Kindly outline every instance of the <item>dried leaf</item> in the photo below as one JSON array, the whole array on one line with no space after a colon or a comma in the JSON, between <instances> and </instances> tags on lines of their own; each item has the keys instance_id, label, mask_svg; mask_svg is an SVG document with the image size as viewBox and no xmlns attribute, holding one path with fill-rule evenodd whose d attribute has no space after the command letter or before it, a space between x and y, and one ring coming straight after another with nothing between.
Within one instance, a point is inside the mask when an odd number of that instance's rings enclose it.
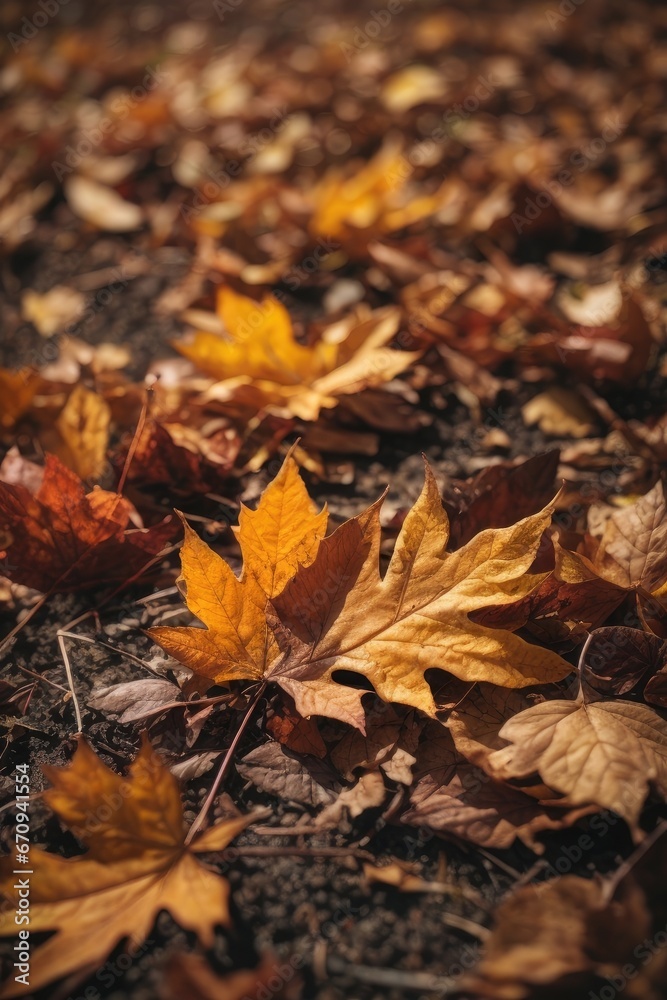
<instances>
[{"instance_id":1,"label":"dried leaf","mask_svg":"<svg viewBox=\"0 0 667 1000\"><path fill-rule=\"evenodd\" d=\"M104 469L108 444L111 413L109 406L99 394L90 391L78 384L72 391L56 422L56 428L62 440L62 446L58 451L59 457L82 479L93 479L98 477Z\"/></svg>"},{"instance_id":2,"label":"dried leaf","mask_svg":"<svg viewBox=\"0 0 667 1000\"><path fill-rule=\"evenodd\" d=\"M239 774L269 794L310 806L326 806L336 801L339 786L333 771L326 763L314 760L303 762L285 752L279 744L271 741L261 745L244 756L236 766Z\"/></svg>"},{"instance_id":3,"label":"dried leaf","mask_svg":"<svg viewBox=\"0 0 667 1000\"><path fill-rule=\"evenodd\" d=\"M177 350L204 371L220 381L205 393L205 399L223 401L234 400L259 410L268 405L276 410L307 420L316 420L322 407L330 408L336 405L338 396L390 381L418 357L417 353L392 350L384 345L395 335L399 321L399 312L392 308L371 313L368 319L346 327L340 340L324 335L311 347L303 346L295 339L289 314L278 300L268 295L260 304L225 287L218 293L218 314L224 325L226 337L204 330L197 332L192 340L175 343Z\"/></svg>"},{"instance_id":4,"label":"dried leaf","mask_svg":"<svg viewBox=\"0 0 667 1000\"><path fill-rule=\"evenodd\" d=\"M128 529L133 508L122 496L96 487L86 495L82 481L53 455L47 455L42 482L34 497L24 485L0 482L0 521L11 534L12 541L0 560L0 566L12 580L45 593L56 591L66 592L129 579L147 565L173 534L171 519L148 529Z\"/></svg>"},{"instance_id":5,"label":"dried leaf","mask_svg":"<svg viewBox=\"0 0 667 1000\"><path fill-rule=\"evenodd\" d=\"M526 777L538 771L545 783L563 795L566 803L572 806L594 804L604 809L610 809L625 819L637 837L641 836L638 826L639 816L650 786L655 786L662 795L667 795L667 721L648 706L621 700L595 701L589 702L580 697L577 701L552 700L533 706L510 719L499 732L511 745L495 752L490 761L497 775L508 780Z\"/></svg>"},{"instance_id":6,"label":"dried leaf","mask_svg":"<svg viewBox=\"0 0 667 1000\"><path fill-rule=\"evenodd\" d=\"M59 331L75 323L83 314L85 307L85 300L82 294L74 289L59 284L44 294L39 294L30 288L22 294L22 315L25 320L32 322L42 336L50 337Z\"/></svg>"},{"instance_id":7,"label":"dried leaf","mask_svg":"<svg viewBox=\"0 0 667 1000\"><path fill-rule=\"evenodd\" d=\"M96 688L90 697L89 703L92 708L118 718L124 724L142 718L150 712L159 710L160 706L179 700L181 696L180 688L168 680L160 678L144 678L140 680L127 682L109 686Z\"/></svg>"},{"instance_id":8,"label":"dried leaf","mask_svg":"<svg viewBox=\"0 0 667 1000\"><path fill-rule=\"evenodd\" d=\"M31 847L31 933L57 932L35 951L31 962L30 985L33 991L80 968L100 966L111 950L126 938L129 952L135 952L148 936L159 912L166 909L184 929L195 932L205 947L212 946L215 924L230 924L227 883L196 860L196 853L221 851L255 818L251 815L220 823L201 834L185 849L182 808L177 784L145 739L126 779L110 771L82 739L69 767L44 767L53 787L44 795L49 805L89 850L82 857L66 858ZM0 862L3 893L13 902L15 877L13 857ZM0 916L0 935L16 934L13 906ZM26 987L11 979L0 992L1 998L22 996Z\"/></svg>"},{"instance_id":9,"label":"dried leaf","mask_svg":"<svg viewBox=\"0 0 667 1000\"><path fill-rule=\"evenodd\" d=\"M543 887L523 886L510 895L496 911L494 927L480 966L461 983L463 988L483 1000L536 1000L543 996L563 997L595 995L601 979L611 978L629 963L636 972L637 952L634 947L643 937L649 935L651 923L642 895L636 888L622 900L607 905L599 883L572 875L567 875Z\"/></svg>"},{"instance_id":10,"label":"dried leaf","mask_svg":"<svg viewBox=\"0 0 667 1000\"><path fill-rule=\"evenodd\" d=\"M667 709L667 642L657 636L624 626L612 626L598 629L592 633L583 664L582 676L585 684L603 696L634 696L662 709Z\"/></svg>"},{"instance_id":11,"label":"dried leaf","mask_svg":"<svg viewBox=\"0 0 667 1000\"><path fill-rule=\"evenodd\" d=\"M386 576L381 579L378 558L380 544L379 501L323 540L326 512L315 515L290 457L274 482L268 487L256 513L243 508L238 533L244 557L244 573L239 581L228 566L187 528L182 558L187 605L208 628L152 628L151 635L170 653L201 674L219 682L235 679L270 680L279 683L294 699L299 715L327 715L363 728L362 690L335 683L335 672L346 669L368 678L383 701L403 703L433 714L436 706L424 673L436 666L466 680L485 680L508 687L521 687L562 678L572 669L558 655L529 644L509 632L475 625L467 614L486 606L513 603L528 594L543 580L528 573L551 512L550 507L512 527L483 532L456 553L447 555L448 523L433 475L427 466L424 491L403 524ZM274 611L267 624L270 603Z\"/></svg>"},{"instance_id":12,"label":"dried leaf","mask_svg":"<svg viewBox=\"0 0 667 1000\"><path fill-rule=\"evenodd\" d=\"M76 175L65 181L64 186L68 203L74 214L102 231L125 232L137 230L143 225L144 213L140 207L125 200L111 188L83 176Z\"/></svg>"},{"instance_id":13,"label":"dried leaf","mask_svg":"<svg viewBox=\"0 0 667 1000\"><path fill-rule=\"evenodd\" d=\"M427 727L418 753L414 785L410 798L410 807L402 816L403 822L440 831L488 848L502 849L510 847L517 837L538 853L544 849L536 838L541 831L558 829L573 823L581 814L547 807L521 791L490 777L487 773L458 754L448 731L434 722Z\"/></svg>"}]
</instances>

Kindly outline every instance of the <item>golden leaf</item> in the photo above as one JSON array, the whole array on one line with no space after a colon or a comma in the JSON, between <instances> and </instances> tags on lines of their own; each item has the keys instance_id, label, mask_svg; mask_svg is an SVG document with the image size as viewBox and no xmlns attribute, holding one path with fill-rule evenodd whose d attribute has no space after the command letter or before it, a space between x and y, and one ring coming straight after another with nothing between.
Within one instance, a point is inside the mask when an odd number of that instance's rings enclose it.
<instances>
[{"instance_id":1,"label":"golden leaf","mask_svg":"<svg viewBox=\"0 0 667 1000\"><path fill-rule=\"evenodd\" d=\"M190 846L185 847L182 809L178 785L144 736L143 745L125 778L109 770L82 739L70 765L61 769L50 766L43 768L54 787L45 793L46 802L89 850L82 857L66 858L32 847L30 853L30 932L56 931L32 956L29 985L33 991L76 970L99 966L120 941L127 938L129 952L135 951L147 937L160 910L167 910L184 929L196 932L205 948L212 945L215 924L229 924L228 883L199 863L195 853L220 851L254 819L250 815L222 822L195 837ZM0 861L1 890L11 902L16 902L14 859L10 857ZM0 918L0 935L15 935L14 909L7 908ZM23 995L26 987L12 978L0 992L2 999Z\"/></svg>"},{"instance_id":2,"label":"golden leaf","mask_svg":"<svg viewBox=\"0 0 667 1000\"><path fill-rule=\"evenodd\" d=\"M556 654L526 642L507 630L483 627L472 622L467 613L489 606L513 603L532 591L545 577L528 573L553 510L550 506L509 528L484 530L455 553L447 553L448 522L434 477L427 466L424 491L406 518L384 579L379 570L381 500L322 540L325 513L314 515L291 458L269 488L255 513L244 511L238 533L246 562L242 579L189 530L182 558L187 605L208 628L156 628L150 633L162 646L192 669L218 682L240 679L277 681L294 699L301 716L316 714L340 719L363 729L362 690L335 683L334 674L344 669L367 677L382 700L410 705L434 716L436 706L424 673L435 666L468 681L485 680L511 689L557 680L570 673L571 667ZM296 499L288 503L283 499L288 481Z\"/></svg>"}]
</instances>

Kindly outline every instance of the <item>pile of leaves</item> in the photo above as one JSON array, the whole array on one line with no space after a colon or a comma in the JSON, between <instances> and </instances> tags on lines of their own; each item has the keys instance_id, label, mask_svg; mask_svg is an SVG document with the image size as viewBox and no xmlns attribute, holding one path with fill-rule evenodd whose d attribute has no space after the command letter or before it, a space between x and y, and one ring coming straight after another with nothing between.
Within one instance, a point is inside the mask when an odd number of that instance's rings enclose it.
<instances>
[{"instance_id":1,"label":"pile of leaves","mask_svg":"<svg viewBox=\"0 0 667 1000\"><path fill-rule=\"evenodd\" d=\"M609 4L602 35L595 6L430 6L265 3L217 5L206 17L148 6L99 10L34 32L8 7L2 92L0 190L5 338L0 371L0 647L7 679L0 682L3 790L11 810L17 766L30 757L33 795L15 814L30 819L30 989L14 970L16 850L10 823L0 866L7 976L0 997L97 995L290 1000L454 995L481 1000L605 996L604 989L642 1000L666 997L667 775L667 435L661 122L665 55L661 11ZM315 944L305 956L288 933L255 930L238 907L248 857L271 863L291 854L310 865L325 857L346 868L362 898L402 913L413 896L446 935L448 952L418 943L403 961L344 960L309 910ZM488 871L482 892L452 858ZM138 983L142 955L153 956L152 978ZM104 985L100 974L116 959L125 961ZM473 963L462 960L471 939L479 943Z\"/></svg>"}]
</instances>

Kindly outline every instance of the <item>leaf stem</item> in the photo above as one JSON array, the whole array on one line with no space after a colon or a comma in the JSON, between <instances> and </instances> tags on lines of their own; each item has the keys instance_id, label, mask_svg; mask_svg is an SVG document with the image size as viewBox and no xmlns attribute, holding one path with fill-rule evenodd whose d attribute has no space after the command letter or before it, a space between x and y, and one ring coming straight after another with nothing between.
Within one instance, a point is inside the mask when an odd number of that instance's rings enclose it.
<instances>
[{"instance_id":1,"label":"leaf stem","mask_svg":"<svg viewBox=\"0 0 667 1000\"><path fill-rule=\"evenodd\" d=\"M250 703L235 736L226 752L215 780L201 809L192 824L185 838L185 845L189 845L204 822L217 793L219 787L232 761L235 750L266 688L266 681L262 681Z\"/></svg>"},{"instance_id":2,"label":"leaf stem","mask_svg":"<svg viewBox=\"0 0 667 1000\"><path fill-rule=\"evenodd\" d=\"M130 443L118 484L117 493L122 494L132 461L139 444L140 439L144 429L149 409L150 402L152 399L152 387L146 385L146 394L131 443Z\"/></svg>"},{"instance_id":3,"label":"leaf stem","mask_svg":"<svg viewBox=\"0 0 667 1000\"><path fill-rule=\"evenodd\" d=\"M74 686L73 676L70 662L65 643L65 636L58 630L57 637L59 646L64 664L75 713L77 728L77 733L82 733L82 719L79 705Z\"/></svg>"}]
</instances>

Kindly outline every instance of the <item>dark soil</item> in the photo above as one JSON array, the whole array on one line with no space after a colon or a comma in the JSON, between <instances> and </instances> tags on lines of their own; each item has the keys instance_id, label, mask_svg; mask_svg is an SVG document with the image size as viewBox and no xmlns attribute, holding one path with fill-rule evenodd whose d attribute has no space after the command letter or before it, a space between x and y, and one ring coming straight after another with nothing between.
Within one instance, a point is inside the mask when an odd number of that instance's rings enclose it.
<instances>
[{"instance_id":1,"label":"dark soil","mask_svg":"<svg viewBox=\"0 0 667 1000\"><path fill-rule=\"evenodd\" d=\"M396 1000L444 996L448 978L473 965L481 942L446 922L447 915L462 916L486 928L493 905L536 864L536 856L520 844L511 850L491 853L420 830L378 823L377 811L334 833L302 838L241 834L227 859L210 858L211 866L227 875L232 887L233 931L219 930L208 958L218 972L255 965L261 952L271 951L279 961L298 955L306 1000ZM1 720L6 739L1 770L8 776L17 762L30 762L36 787L41 787L40 764L66 764L74 748L75 719L71 702L58 686L67 686L55 632L87 610L100 609L76 629L108 645L68 642L86 737L107 764L120 769L138 747L139 725L121 725L87 706L92 688L150 676L145 668L122 653L149 661L156 651L144 632L154 621L158 608L182 606L176 594L145 604L146 594L173 586L178 558L173 556L138 587L106 602L106 593L55 597L28 623L3 659L3 679L17 685L27 681L26 670L39 675L26 718ZM42 211L36 231L2 266L2 306L5 332L0 340L0 365L42 365L52 360L49 343L19 317L20 290L30 286L40 292L100 267L119 267L131 249L147 260L146 272L132 279L75 332L82 340L95 344L105 341L128 345L132 353L131 377L140 378L154 359L174 355L168 342L182 331L178 319L154 312L156 298L184 277L190 264L189 248L153 248L116 236L87 234L88 244L63 251L73 218L57 198ZM492 460L532 456L572 442L545 437L537 428L526 429L520 407L542 387L536 383L501 393L497 405L475 420L449 387L423 391L420 406L434 418L419 434L381 434L377 457L353 457L355 476L348 486L307 478L312 496L328 503L336 519L355 514L390 485L390 500L404 509L417 495L423 478L421 452L425 453L442 483L472 476ZM171 953L197 944L163 912L150 939L128 965L120 947L100 971L60 992L51 987L36 994L37 1000L58 997L115 1000L153 1000L158 997L162 966ZM586 822L567 832L545 836L544 866L584 875L612 870L633 848L626 829L611 819L606 835L596 838L594 856L568 861ZM444 857L452 895L410 894L367 884L352 845L360 843L378 861L395 858L421 862L423 877L434 878ZM645 418L664 409L665 379L655 373L629 391L596 386L622 418ZM224 790L241 810L270 804L272 825L292 827L305 810L259 792L232 771ZM70 856L82 850L38 800L33 808L32 844ZM224 750L239 719L221 710L212 716L196 749ZM116 3L64 8L62 28L76 16L91 23L105 15L122 18L137 5ZM185 819L191 823L205 798L216 769L184 785ZM283 4L271 26L277 37L298 30L307 4ZM497 426L509 434L510 448L501 454L487 451L479 429ZM239 495L256 498L270 476L267 470L239 482ZM223 30L208 5L192 3L187 16L209 21L213 31ZM260 719L245 733L239 756L261 742ZM526 259L545 260L554 246L526 246ZM16 607L0 614L0 635L16 625ZM576 250L601 251L607 244L596 245L581 231ZM249 1L239 9L239 26L265 9L261 3L252 14ZM175 4L164 7L164 23L178 21L185 13ZM347 856L317 857L317 848L351 848ZM158 747L171 721L167 718L151 734ZM599 481L600 496L615 492L617 482ZM664 286L657 275L653 294L660 302ZM275 848L275 853L253 857L252 848ZM429 989L420 975L440 978ZM507 5L486 3L481 9L508 9Z\"/></svg>"}]
</instances>

